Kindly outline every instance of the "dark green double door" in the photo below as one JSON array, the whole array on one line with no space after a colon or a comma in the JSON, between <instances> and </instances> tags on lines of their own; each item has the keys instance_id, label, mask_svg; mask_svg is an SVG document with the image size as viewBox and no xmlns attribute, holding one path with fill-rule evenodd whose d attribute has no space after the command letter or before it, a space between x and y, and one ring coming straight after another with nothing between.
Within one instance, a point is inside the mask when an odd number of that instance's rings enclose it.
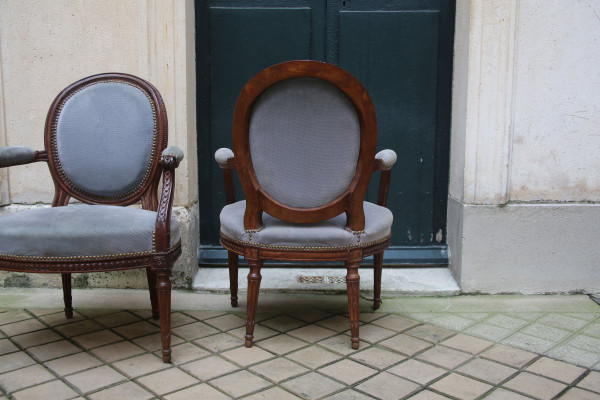
<instances>
[{"instance_id":1,"label":"dark green double door","mask_svg":"<svg viewBox=\"0 0 600 400\"><path fill-rule=\"evenodd\" d=\"M455 0L201 0L196 2L197 79L198 85L197 100L200 213L200 262L204 264L222 264L226 262L226 252L218 245L219 213L225 202L222 175L213 159L214 150L221 147L231 147L231 122L236 99L245 82L265 67L284 61L298 59L316 59L338 65L356 76L371 94L378 117L378 149L391 148L398 154L398 161L393 169L388 206L394 214L392 248L386 252L385 263L389 265L408 264L447 264L446 227L446 206L448 190L451 80ZM376 201L378 174L374 174L367 200ZM237 189L238 199L244 195L238 183Z\"/></svg>"}]
</instances>

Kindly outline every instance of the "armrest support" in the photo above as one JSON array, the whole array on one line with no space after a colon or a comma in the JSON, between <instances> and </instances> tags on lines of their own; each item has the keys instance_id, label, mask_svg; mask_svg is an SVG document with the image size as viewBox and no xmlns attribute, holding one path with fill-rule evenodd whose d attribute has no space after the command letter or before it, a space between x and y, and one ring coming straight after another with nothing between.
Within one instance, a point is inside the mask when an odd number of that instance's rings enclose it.
<instances>
[{"instance_id":1,"label":"armrest support","mask_svg":"<svg viewBox=\"0 0 600 400\"><path fill-rule=\"evenodd\" d=\"M0 148L0 168L19 165L28 164L34 162L47 160L47 155L45 151L35 151L27 147L19 146L9 146Z\"/></svg>"},{"instance_id":2,"label":"armrest support","mask_svg":"<svg viewBox=\"0 0 600 400\"><path fill-rule=\"evenodd\" d=\"M158 206L157 217L155 228L155 250L158 252L168 252L171 246L170 239L170 227L172 206L173 206L175 178L175 170L184 156L183 151L175 146L169 146L163 152L159 164L163 171L163 185Z\"/></svg>"},{"instance_id":3,"label":"armrest support","mask_svg":"<svg viewBox=\"0 0 600 400\"><path fill-rule=\"evenodd\" d=\"M376 169L381 171L381 175L378 196L377 204L384 207L387 205L387 201L389 190L390 179L391 173L391 169L397 160L397 154L392 150L387 149L381 151L377 153L375 157Z\"/></svg>"},{"instance_id":4,"label":"armrest support","mask_svg":"<svg viewBox=\"0 0 600 400\"><path fill-rule=\"evenodd\" d=\"M234 183L233 178L233 170L236 167L234 154L233 151L227 148L219 148L215 153L215 159L223 171L224 184L226 197L226 204L233 204L236 200L236 196Z\"/></svg>"}]
</instances>

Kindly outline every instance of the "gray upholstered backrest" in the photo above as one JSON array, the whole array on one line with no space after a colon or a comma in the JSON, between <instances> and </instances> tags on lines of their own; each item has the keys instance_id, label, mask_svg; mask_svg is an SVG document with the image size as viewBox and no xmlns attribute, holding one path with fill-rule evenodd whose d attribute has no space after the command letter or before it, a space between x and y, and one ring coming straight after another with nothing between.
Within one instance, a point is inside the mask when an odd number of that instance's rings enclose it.
<instances>
[{"instance_id":1,"label":"gray upholstered backrest","mask_svg":"<svg viewBox=\"0 0 600 400\"><path fill-rule=\"evenodd\" d=\"M267 89L259 98L253 108L250 123L249 136L250 152L255 173L260 185L271 197L287 206L305 208L321 206L340 196L347 190L355 172L360 148L360 125L356 110L345 94L332 84L318 79L306 77L299 77L284 80Z\"/></svg>"},{"instance_id":2,"label":"gray upholstered backrest","mask_svg":"<svg viewBox=\"0 0 600 400\"><path fill-rule=\"evenodd\" d=\"M55 151L58 156L59 170L64 180L76 191L106 198L117 198L125 196L141 187L147 181L156 148L156 116L153 104L145 91L134 85L119 81L99 81L85 86L70 96L62 103L56 123L55 132Z\"/></svg>"}]
</instances>

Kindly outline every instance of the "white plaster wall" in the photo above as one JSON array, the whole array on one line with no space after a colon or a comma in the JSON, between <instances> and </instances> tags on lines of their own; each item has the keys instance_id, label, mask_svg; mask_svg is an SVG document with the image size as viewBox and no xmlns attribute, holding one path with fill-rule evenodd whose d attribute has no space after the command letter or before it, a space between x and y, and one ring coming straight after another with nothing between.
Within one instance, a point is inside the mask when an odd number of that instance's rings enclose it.
<instances>
[{"instance_id":1,"label":"white plaster wall","mask_svg":"<svg viewBox=\"0 0 600 400\"><path fill-rule=\"evenodd\" d=\"M528 201L600 201L600 0L567 1L563 0L521 0L519 7L515 83L515 91L510 178L510 200Z\"/></svg>"}]
</instances>

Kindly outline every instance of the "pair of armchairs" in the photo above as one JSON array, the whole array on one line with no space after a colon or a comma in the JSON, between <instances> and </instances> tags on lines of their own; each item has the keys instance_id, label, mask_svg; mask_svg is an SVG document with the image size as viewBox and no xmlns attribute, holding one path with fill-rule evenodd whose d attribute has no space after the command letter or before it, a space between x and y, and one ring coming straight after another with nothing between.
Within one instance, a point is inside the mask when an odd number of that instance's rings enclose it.
<instances>
[{"instance_id":1,"label":"pair of armchairs","mask_svg":"<svg viewBox=\"0 0 600 400\"><path fill-rule=\"evenodd\" d=\"M345 261L352 348L359 347L359 264L364 257L374 254L375 288L374 308L379 306L383 250L389 246L392 215L385 207L391 168L397 157L392 150L384 150L376 155L376 121L374 108L367 92L353 76L338 67L316 61L291 61L268 68L251 79L241 91L234 114L233 139L234 151L219 148L215 158L224 172L227 205L221 213L221 243L228 250L232 306L237 306L237 281L238 255L244 256L249 262L246 347L252 346L255 319L263 259L280 259L302 261ZM0 216L0 270L62 274L66 318L72 318L71 273L77 273L146 268L153 318L160 319L163 362L171 362L170 335L171 268L181 252L179 225L171 215L175 171L184 154L175 146L167 147L167 117L161 95L150 83L131 75L112 73L92 76L74 83L60 93L50 107L45 124L45 151L36 151L23 147L0 147L0 168L38 162L47 162L56 189L52 207ZM378 204L362 202L373 170L382 170ZM247 199L236 203L232 170L237 170ZM71 197L85 204L67 206ZM123 207L141 202L141 208ZM162 191L157 192L162 177Z\"/></svg>"}]
</instances>

